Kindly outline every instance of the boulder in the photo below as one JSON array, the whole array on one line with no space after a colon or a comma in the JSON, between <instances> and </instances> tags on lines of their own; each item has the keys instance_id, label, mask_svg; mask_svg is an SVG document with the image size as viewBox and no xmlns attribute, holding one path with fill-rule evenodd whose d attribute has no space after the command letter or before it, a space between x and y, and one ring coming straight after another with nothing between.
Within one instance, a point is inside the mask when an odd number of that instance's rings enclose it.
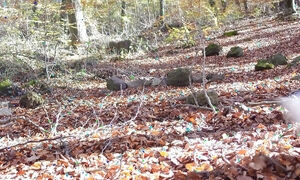
<instances>
[{"instance_id":1,"label":"boulder","mask_svg":"<svg viewBox=\"0 0 300 180\"><path fill-rule=\"evenodd\" d=\"M127 88L128 87L124 80L123 80L116 76L113 76L106 81L107 83L107 88L110 90L117 91L122 89L123 90Z\"/></svg>"},{"instance_id":2,"label":"boulder","mask_svg":"<svg viewBox=\"0 0 300 180\"><path fill-rule=\"evenodd\" d=\"M219 54L222 49L222 48L221 46L217 44L212 43L208 45L205 49L206 56L210 56L219 55Z\"/></svg>"},{"instance_id":3,"label":"boulder","mask_svg":"<svg viewBox=\"0 0 300 180\"><path fill-rule=\"evenodd\" d=\"M140 80L137 80L129 82L126 83L129 89L130 88L134 88L143 87L144 86L146 81L144 80L138 79Z\"/></svg>"},{"instance_id":4,"label":"boulder","mask_svg":"<svg viewBox=\"0 0 300 180\"><path fill-rule=\"evenodd\" d=\"M201 92L196 92L195 96L200 107L201 106L207 106L208 104L208 102L206 98L205 93L204 91L199 91ZM214 90L207 90L207 94L209 97L211 101L212 105L217 105L219 101L217 92ZM189 104L194 104L194 105L196 104L194 100L194 98L192 94L190 94L186 99L186 103Z\"/></svg>"},{"instance_id":5,"label":"boulder","mask_svg":"<svg viewBox=\"0 0 300 180\"><path fill-rule=\"evenodd\" d=\"M280 54L276 54L268 58L268 61L275 66L283 65L287 65L288 64L288 60L287 59L284 55Z\"/></svg>"},{"instance_id":6,"label":"boulder","mask_svg":"<svg viewBox=\"0 0 300 180\"><path fill-rule=\"evenodd\" d=\"M1 81L0 84L0 95L7 96L20 96L24 94L22 89L18 86L14 84L9 80L7 79L8 80Z\"/></svg>"},{"instance_id":7,"label":"boulder","mask_svg":"<svg viewBox=\"0 0 300 180\"><path fill-rule=\"evenodd\" d=\"M232 31L230 31L224 32L223 36L228 37L234 36L238 35L238 31L234 30Z\"/></svg>"},{"instance_id":8,"label":"boulder","mask_svg":"<svg viewBox=\"0 0 300 180\"><path fill-rule=\"evenodd\" d=\"M12 115L12 111L11 110L8 106L9 106L9 102L0 102L0 117L5 116L11 116Z\"/></svg>"},{"instance_id":9,"label":"boulder","mask_svg":"<svg viewBox=\"0 0 300 180\"><path fill-rule=\"evenodd\" d=\"M255 66L255 71L260 71L269 69L273 69L275 67L274 64L271 63L267 60L259 60Z\"/></svg>"},{"instance_id":10,"label":"boulder","mask_svg":"<svg viewBox=\"0 0 300 180\"><path fill-rule=\"evenodd\" d=\"M189 69L185 68L177 68L179 69L171 70L171 71L167 73L166 80L166 84L172 86L188 86L189 84L189 76L191 76L191 71Z\"/></svg>"},{"instance_id":11,"label":"boulder","mask_svg":"<svg viewBox=\"0 0 300 180\"><path fill-rule=\"evenodd\" d=\"M2 92L6 90L12 86L13 85L11 81L8 79L1 81L0 84L0 92Z\"/></svg>"},{"instance_id":12,"label":"boulder","mask_svg":"<svg viewBox=\"0 0 300 180\"><path fill-rule=\"evenodd\" d=\"M130 40L122 40L124 41L115 42L113 41L109 42L108 47L111 53L112 52L119 54L123 51L125 52L129 52L130 48L131 42Z\"/></svg>"},{"instance_id":13,"label":"boulder","mask_svg":"<svg viewBox=\"0 0 300 180\"><path fill-rule=\"evenodd\" d=\"M33 109L39 106L44 103L44 99L38 94L34 92L29 92L27 93L21 97L20 101L19 102L20 106L26 108L31 108Z\"/></svg>"},{"instance_id":14,"label":"boulder","mask_svg":"<svg viewBox=\"0 0 300 180\"><path fill-rule=\"evenodd\" d=\"M163 79L155 77L155 79L154 77L151 81L151 86L157 86L161 84L162 84L163 80Z\"/></svg>"},{"instance_id":15,"label":"boulder","mask_svg":"<svg viewBox=\"0 0 300 180\"><path fill-rule=\"evenodd\" d=\"M297 66L295 65L299 64L300 60L300 56L297 57L296 56L290 64L290 66Z\"/></svg>"},{"instance_id":16,"label":"boulder","mask_svg":"<svg viewBox=\"0 0 300 180\"><path fill-rule=\"evenodd\" d=\"M241 47L235 46L237 47L232 47L228 53L226 57L228 58L229 57L235 57L235 58L243 56L243 49Z\"/></svg>"},{"instance_id":17,"label":"boulder","mask_svg":"<svg viewBox=\"0 0 300 180\"><path fill-rule=\"evenodd\" d=\"M217 81L222 80L224 79L224 75L222 74L210 73L206 75L207 82L213 82ZM192 79L194 84L195 83L202 83L203 81L202 74L193 74Z\"/></svg>"}]
</instances>

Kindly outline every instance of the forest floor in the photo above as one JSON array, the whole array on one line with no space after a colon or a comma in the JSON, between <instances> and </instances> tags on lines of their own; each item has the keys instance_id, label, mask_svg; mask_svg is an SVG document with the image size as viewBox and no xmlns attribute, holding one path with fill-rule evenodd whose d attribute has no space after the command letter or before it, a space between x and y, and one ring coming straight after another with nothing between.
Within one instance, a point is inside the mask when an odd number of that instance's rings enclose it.
<instances>
[{"instance_id":1,"label":"forest floor","mask_svg":"<svg viewBox=\"0 0 300 180\"><path fill-rule=\"evenodd\" d=\"M238 27L239 35L231 37L219 37L213 40L223 46L223 54L206 58L206 71L225 74L225 79L207 84L207 88L217 90L221 103L217 113L184 105L178 98L190 94L189 87L178 87L163 86L127 89L123 91L111 92L106 90L105 80L54 78L50 80L57 84L52 93L44 96L47 100L44 105L35 109L27 109L16 106L12 108L13 112L11 123L0 126L0 179L210 179L295 179L300 176L300 139L296 132L296 125L285 120L285 110L280 104L258 103L286 96L300 88L300 82L291 78L300 74L300 64L292 67L281 66L265 71L253 71L257 60L279 53L286 55L289 60L300 55L300 22L281 22L270 20L261 20L261 22L249 23ZM192 71L201 72L203 57L195 57L196 47L185 49L176 49L172 46L159 48L156 55L151 54L111 64L118 68L136 72L135 77L144 76L161 77L169 70L176 67L189 67L195 64ZM238 45L244 49L244 56L239 58L226 58L226 53L232 47ZM2 101L18 102L18 97L0 97ZM202 84L192 84L196 90L202 90ZM100 63L98 67L106 65Z\"/></svg>"}]
</instances>

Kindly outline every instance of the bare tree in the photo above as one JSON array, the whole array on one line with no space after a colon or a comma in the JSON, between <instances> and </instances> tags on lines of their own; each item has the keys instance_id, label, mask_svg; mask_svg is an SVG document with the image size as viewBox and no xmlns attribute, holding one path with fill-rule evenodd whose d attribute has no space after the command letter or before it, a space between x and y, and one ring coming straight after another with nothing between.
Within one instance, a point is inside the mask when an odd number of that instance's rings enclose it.
<instances>
[{"instance_id":1,"label":"bare tree","mask_svg":"<svg viewBox=\"0 0 300 180\"><path fill-rule=\"evenodd\" d=\"M79 42L84 42L88 41L88 35L87 37L86 27L84 22L84 18L81 3L80 5L80 0L63 0L62 3L62 7L64 7L66 12L67 12L68 18L70 38L71 38L71 44L74 48L75 46L75 44Z\"/></svg>"}]
</instances>

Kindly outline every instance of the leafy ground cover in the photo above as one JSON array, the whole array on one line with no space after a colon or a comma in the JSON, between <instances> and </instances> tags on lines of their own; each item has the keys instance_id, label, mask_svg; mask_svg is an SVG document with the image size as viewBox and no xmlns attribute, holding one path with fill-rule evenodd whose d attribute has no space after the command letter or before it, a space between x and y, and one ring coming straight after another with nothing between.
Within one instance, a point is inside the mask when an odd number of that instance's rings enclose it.
<instances>
[{"instance_id":1,"label":"leafy ground cover","mask_svg":"<svg viewBox=\"0 0 300 180\"><path fill-rule=\"evenodd\" d=\"M27 178L38 179L198 179L295 179L300 176L300 142L296 124L287 121L284 108L277 103L269 103L264 101L272 101L279 97L283 97L300 88L299 81L291 79L300 74L300 64L291 67L283 66L263 71L253 71L256 61L281 52L290 60L300 54L300 22L279 22L264 18L258 24L249 22L236 28L239 33L235 36L227 37L221 36L208 41L218 42L223 48L223 52L218 56L207 57L206 72L211 73L221 73L225 75L225 79L207 84L208 88L216 90L220 97L221 105L215 115L209 110L199 109L186 105L178 99L190 93L189 87L175 87L163 86L127 89L123 91L107 92L105 80L86 78L73 79L69 77L51 79L56 85L51 94L45 94L46 104L35 109L18 108L18 98L0 98L16 106L12 108L13 114L9 123L1 123L0 132L0 161L1 177L9 179ZM199 46L186 49L176 49L172 46L159 48L157 53L126 60L122 62L111 63L115 68L126 69L132 73L131 78L135 79L141 76L161 77L169 70L176 67L188 67L193 65L193 71L201 72L202 57L194 57ZM244 51L244 56L236 58L226 58L226 54L232 46L241 46ZM196 83L193 88L201 90L201 83ZM107 63L93 67L105 67Z\"/></svg>"}]
</instances>

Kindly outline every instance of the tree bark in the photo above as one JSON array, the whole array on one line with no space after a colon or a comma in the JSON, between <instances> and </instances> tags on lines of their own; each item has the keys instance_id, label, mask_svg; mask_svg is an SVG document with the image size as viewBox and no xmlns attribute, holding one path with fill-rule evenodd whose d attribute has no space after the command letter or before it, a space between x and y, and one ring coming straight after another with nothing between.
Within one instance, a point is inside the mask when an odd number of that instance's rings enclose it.
<instances>
[{"instance_id":1,"label":"tree bark","mask_svg":"<svg viewBox=\"0 0 300 180\"><path fill-rule=\"evenodd\" d=\"M63 0L62 3L62 7L64 7L66 11L68 16L69 30L71 42L71 44L74 48L76 47L75 45L80 42L84 42L88 41L88 38L85 25L84 20L82 9L80 2L80 0Z\"/></svg>"},{"instance_id":2,"label":"tree bark","mask_svg":"<svg viewBox=\"0 0 300 180\"><path fill-rule=\"evenodd\" d=\"M291 14L292 13L296 13L296 9L295 0L287 0L287 7Z\"/></svg>"},{"instance_id":3,"label":"tree bark","mask_svg":"<svg viewBox=\"0 0 300 180\"><path fill-rule=\"evenodd\" d=\"M75 12L77 24L78 33L78 37L80 42L86 42L88 41L88 37L86 29L86 26L84 21L84 17L81 4L80 0L73 0L73 2L75 6Z\"/></svg>"},{"instance_id":4,"label":"tree bark","mask_svg":"<svg viewBox=\"0 0 300 180\"><path fill-rule=\"evenodd\" d=\"M123 1L121 3L121 15L122 17L126 15L125 11L126 9L126 3L127 2Z\"/></svg>"},{"instance_id":5,"label":"tree bark","mask_svg":"<svg viewBox=\"0 0 300 180\"><path fill-rule=\"evenodd\" d=\"M160 0L160 17L162 22L164 22L165 10L165 1L164 0Z\"/></svg>"},{"instance_id":6,"label":"tree bark","mask_svg":"<svg viewBox=\"0 0 300 180\"><path fill-rule=\"evenodd\" d=\"M244 9L246 14L248 14L249 13L248 2L247 0L243 0Z\"/></svg>"}]
</instances>

